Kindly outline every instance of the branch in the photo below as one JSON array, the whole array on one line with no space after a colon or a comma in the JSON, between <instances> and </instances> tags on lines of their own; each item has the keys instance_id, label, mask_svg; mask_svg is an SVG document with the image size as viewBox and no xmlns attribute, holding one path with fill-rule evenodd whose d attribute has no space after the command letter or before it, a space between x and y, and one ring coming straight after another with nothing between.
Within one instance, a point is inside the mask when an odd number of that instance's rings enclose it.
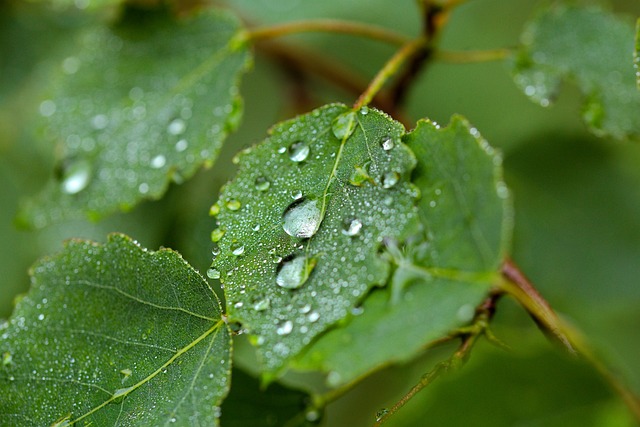
<instances>
[{"instance_id":1,"label":"branch","mask_svg":"<svg viewBox=\"0 0 640 427\"><path fill-rule=\"evenodd\" d=\"M402 45L408 42L410 38L382 27L366 24L348 21L328 19L318 19L316 20L305 20L261 27L249 30L245 34L246 40L254 42L298 33L309 32L321 32L338 33L364 37L397 45Z\"/></svg>"},{"instance_id":2,"label":"branch","mask_svg":"<svg viewBox=\"0 0 640 427\"><path fill-rule=\"evenodd\" d=\"M452 63L465 63L486 62L502 60L508 57L512 52L510 49L502 48L501 49L483 50L459 51L436 51L434 57L435 60Z\"/></svg>"},{"instance_id":3,"label":"branch","mask_svg":"<svg viewBox=\"0 0 640 427\"><path fill-rule=\"evenodd\" d=\"M553 337L562 344L565 349L572 354L582 356L600 375L611 388L615 392L619 395L634 416L636 421L640 423L640 400L596 355L582 334L559 319L547 302L511 260L506 259L502 268L502 275L506 280L501 285L502 290L515 298L525 309L544 332Z\"/></svg>"},{"instance_id":4,"label":"branch","mask_svg":"<svg viewBox=\"0 0 640 427\"><path fill-rule=\"evenodd\" d=\"M379 427L388 420L391 416L397 412L418 393L433 382L443 374L460 369L466 362L469 358L472 348L480 336L485 335L488 331L488 325L495 311L495 306L497 301L500 297L502 293L494 293L488 297L476 311L476 315L473 324L465 329L464 333L460 335L462 339L460 346L450 358L437 364L431 371L424 375L418 383L389 409L384 409L377 414L376 422L372 427Z\"/></svg>"}]
</instances>

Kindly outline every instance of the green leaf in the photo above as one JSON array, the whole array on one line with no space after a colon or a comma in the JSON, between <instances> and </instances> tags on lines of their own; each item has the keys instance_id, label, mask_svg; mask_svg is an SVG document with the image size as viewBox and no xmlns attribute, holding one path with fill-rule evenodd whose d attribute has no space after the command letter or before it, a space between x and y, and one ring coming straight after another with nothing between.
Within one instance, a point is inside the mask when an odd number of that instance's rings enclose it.
<instances>
[{"instance_id":1,"label":"green leaf","mask_svg":"<svg viewBox=\"0 0 640 427\"><path fill-rule=\"evenodd\" d=\"M200 166L214 162L224 137L238 124L241 112L237 81L249 62L247 48L232 42L239 29L237 20L224 11L210 11L188 19L176 21L163 11L130 13L115 27L91 27L80 36L77 54L63 60L52 80L50 98L40 103L40 112L46 122L45 135L55 143L59 159L59 171L38 196L28 201L21 215L22 222L39 228L55 221L82 217L99 218L118 209L128 209L143 199L157 199L165 192L170 181L180 182L193 175Z\"/></svg>"},{"instance_id":2,"label":"green leaf","mask_svg":"<svg viewBox=\"0 0 640 427\"><path fill-rule=\"evenodd\" d=\"M636 33L634 57L634 64L636 72L636 82L639 90L640 88L640 17L636 24Z\"/></svg>"},{"instance_id":3,"label":"green leaf","mask_svg":"<svg viewBox=\"0 0 640 427\"><path fill-rule=\"evenodd\" d=\"M261 387L259 380L238 369L233 370L233 386L222 407L221 425L225 427L262 427L285 426L291 427L311 425L320 418L322 414L314 410L308 410L309 396L305 393L288 388L276 383L269 384L267 388Z\"/></svg>"},{"instance_id":4,"label":"green leaf","mask_svg":"<svg viewBox=\"0 0 640 427\"><path fill-rule=\"evenodd\" d=\"M405 136L405 141L419 160L412 179L423 194L419 202L420 217L425 229L424 237L409 239L402 248L390 242L386 248L396 267L389 287L375 292L367 299L347 326L335 329L320 337L295 365L300 370L321 370L329 373L327 383L333 387L348 383L373 370L392 363L405 361L415 356L429 343L442 338L472 320L476 306L485 298L491 286L496 283L499 265L502 260L511 229L511 211L506 187L502 180L501 158L476 131L461 117L454 117L448 127L442 128L430 121L420 121L415 130Z\"/></svg>"},{"instance_id":5,"label":"green leaf","mask_svg":"<svg viewBox=\"0 0 640 427\"><path fill-rule=\"evenodd\" d=\"M0 418L12 426L65 425L65 421L96 425L215 425L219 414L219 404L228 391L230 368L230 335L222 319L219 301L203 279L175 252L165 249L155 252L148 252L123 235L112 235L105 245L82 241L69 241L61 253L36 264L32 271L32 289L18 304L10 321L3 326L0 345L3 361L0 371Z\"/></svg>"},{"instance_id":6,"label":"green leaf","mask_svg":"<svg viewBox=\"0 0 640 427\"><path fill-rule=\"evenodd\" d=\"M231 320L241 322L251 335L268 378L277 373L316 336L345 317L373 286L385 284L390 272L389 262L377 253L385 238L402 239L417 229L417 217L414 205L417 192L407 179L415 164L415 157L400 141L404 131L401 125L382 113L368 108L355 112L343 105L324 106L308 114L275 126L267 140L238 156L239 171L235 179L224 187L219 200L212 208L219 226L211 235L218 245L210 276L220 278L225 288L228 314Z\"/></svg>"},{"instance_id":7,"label":"green leaf","mask_svg":"<svg viewBox=\"0 0 640 427\"><path fill-rule=\"evenodd\" d=\"M516 84L534 101L544 106L549 106L558 91L562 79L566 78L575 82L585 94L587 100L583 110L583 118L595 134L602 136L610 136L620 139L640 139L640 94L636 89L636 82L632 60L634 49L634 31L632 25L610 13L594 8L585 8L558 6L545 11L533 21L522 35L522 45L514 64L514 76Z\"/></svg>"}]
</instances>

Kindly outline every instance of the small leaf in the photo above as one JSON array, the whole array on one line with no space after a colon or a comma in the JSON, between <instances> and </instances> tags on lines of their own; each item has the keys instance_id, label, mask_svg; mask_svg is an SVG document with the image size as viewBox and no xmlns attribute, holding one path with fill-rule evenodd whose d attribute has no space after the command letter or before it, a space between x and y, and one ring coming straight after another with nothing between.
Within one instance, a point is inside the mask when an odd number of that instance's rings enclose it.
<instances>
[{"instance_id":1,"label":"small leaf","mask_svg":"<svg viewBox=\"0 0 640 427\"><path fill-rule=\"evenodd\" d=\"M546 11L532 21L522 36L522 45L514 64L514 78L517 85L534 101L544 106L549 106L557 92L562 78L568 78L575 82L585 94L587 101L583 111L583 118L595 134L602 136L610 136L620 139L640 139L640 94L636 89L636 80L633 67L634 37L633 27L614 15L596 8L583 8L563 6L556 6Z\"/></svg>"},{"instance_id":2,"label":"small leaf","mask_svg":"<svg viewBox=\"0 0 640 427\"><path fill-rule=\"evenodd\" d=\"M52 82L50 97L42 102L39 109L46 123L45 136L55 143L59 157L58 176L50 181L40 194L25 204L20 220L27 225L41 227L56 221L86 216L96 219L120 209L129 209L143 199L157 199L165 192L170 181L180 182L193 175L200 166L213 162L225 137L237 124L242 110L237 85L240 76L247 66L248 54L246 48L231 42L239 30L237 19L224 12L210 11L189 19L177 21L161 10L136 14L131 12L113 28L94 26L81 33L77 54L62 61Z\"/></svg>"},{"instance_id":3,"label":"small leaf","mask_svg":"<svg viewBox=\"0 0 640 427\"><path fill-rule=\"evenodd\" d=\"M371 371L395 362L405 361L415 356L429 343L445 337L457 328L472 320L475 310L497 279L498 271L511 232L511 211L502 177L500 156L480 137L479 133L460 117L455 117L446 129L427 121L420 121L416 129L405 136L405 141L419 160L412 179L422 193L419 203L420 218L425 228L425 236L415 236L400 247L392 241L387 244L387 250L396 267L388 287L374 292L364 302L347 325L330 331L318 339L296 363L295 368L303 370L321 370L327 372L328 385L334 387L351 382Z\"/></svg>"},{"instance_id":4,"label":"small leaf","mask_svg":"<svg viewBox=\"0 0 640 427\"><path fill-rule=\"evenodd\" d=\"M276 374L317 335L345 317L373 286L385 284L390 271L389 262L377 253L385 238L401 239L416 230L415 189L407 180L416 160L400 139L404 132L401 125L378 111L368 108L355 113L344 105L328 105L298 118L276 125L267 140L238 156L239 171L235 179L225 186L213 212L220 227L213 234L219 245L219 254L212 263L225 287L228 314L232 320L239 321L251 334L267 376ZM389 139L394 140L394 149L386 150L382 144ZM358 173L366 173L366 179L352 179Z\"/></svg>"},{"instance_id":5,"label":"small leaf","mask_svg":"<svg viewBox=\"0 0 640 427\"><path fill-rule=\"evenodd\" d=\"M149 253L125 236L113 234L105 246L83 241L69 241L61 254L37 262L32 271L32 289L18 304L12 317L0 330L0 351L9 362L0 367L0 419L14 426L85 424L100 425L217 425L220 403L228 391L230 371L230 335L223 321L218 299L202 278L176 253L166 249Z\"/></svg>"}]
</instances>

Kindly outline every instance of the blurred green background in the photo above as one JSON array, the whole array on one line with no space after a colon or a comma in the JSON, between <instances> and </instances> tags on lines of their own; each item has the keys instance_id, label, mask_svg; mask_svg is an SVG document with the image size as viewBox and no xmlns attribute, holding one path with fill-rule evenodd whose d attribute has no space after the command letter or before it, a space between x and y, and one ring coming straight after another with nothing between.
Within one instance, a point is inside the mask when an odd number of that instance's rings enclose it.
<instances>
[{"instance_id":1,"label":"blurred green background","mask_svg":"<svg viewBox=\"0 0 640 427\"><path fill-rule=\"evenodd\" d=\"M557 102L546 110L532 103L514 86L505 63L493 62L478 64L431 64L419 77L410 93L406 110L413 121L425 116L445 125L454 112L466 116L492 145L503 150L506 180L514 195L515 225L512 256L559 313L582 330L606 362L640 394L640 155L640 144L594 138L580 121L581 95L571 83L564 84ZM53 172L52 147L40 137L35 118L49 67L63 59L76 29L105 18L104 14L31 2L5 0L0 2L0 277L0 319L9 317L15 296L29 289L28 268L37 258L59 250L65 238L80 237L104 242L109 231L125 232L150 249L166 246L176 249L201 272L210 264L209 234L213 224L207 213L220 187L235 171L230 159L239 149L261 141L272 124L296 113L296 89L286 71L258 48L254 69L244 78L245 117L239 130L229 138L217 163L181 186L173 185L163 200L146 202L126 214L117 214L99 223L69 222L34 231L17 230L12 222L22 199L37 192ZM589 367L567 357L547 342L522 310L509 300L500 302L494 332L514 350L508 353L486 344L477 347L468 366L418 395L389 425L402 426L444 425L497 426L634 426L623 405ZM249 22L267 24L309 18L338 18L378 24L409 35L418 34L420 22L415 1L230 0L223 3ZM545 1L476 0L465 3L454 12L442 36L443 49L485 49L515 46L524 24ZM434 362L448 356L451 347L433 351L405 366L390 368L376 374L328 408L326 426L372 425L377 410L393 404ZM394 50L380 43L342 35L306 34L279 40L285 44L307 48L370 79ZM316 78L310 78L310 107L333 101L353 102L356 95L339 90ZM614 11L626 14L629 23L640 15L640 3L636 0L608 2Z\"/></svg>"}]
</instances>

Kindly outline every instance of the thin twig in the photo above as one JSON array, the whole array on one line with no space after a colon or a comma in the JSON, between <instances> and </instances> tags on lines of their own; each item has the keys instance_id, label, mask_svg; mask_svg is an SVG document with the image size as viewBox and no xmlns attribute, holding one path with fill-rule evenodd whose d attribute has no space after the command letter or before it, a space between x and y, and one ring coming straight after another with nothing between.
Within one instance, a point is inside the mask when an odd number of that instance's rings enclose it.
<instances>
[{"instance_id":1,"label":"thin twig","mask_svg":"<svg viewBox=\"0 0 640 427\"><path fill-rule=\"evenodd\" d=\"M404 64L407 59L412 57L415 52L424 48L426 41L424 38L420 37L406 44L392 56L392 57L375 76L367 88L358 99L354 105L353 109L358 109L370 103L376 94L380 91L387 80L396 73L399 68Z\"/></svg>"},{"instance_id":2,"label":"thin twig","mask_svg":"<svg viewBox=\"0 0 640 427\"><path fill-rule=\"evenodd\" d=\"M323 32L338 33L364 37L400 46L406 44L410 39L403 35L382 27L361 23L348 21L328 19L319 19L315 20L304 20L275 25L260 27L246 31L246 39L250 41L256 41L265 40L297 33L310 32Z\"/></svg>"},{"instance_id":3,"label":"thin twig","mask_svg":"<svg viewBox=\"0 0 640 427\"><path fill-rule=\"evenodd\" d=\"M508 280L502 284L502 290L511 295L528 311L530 315L542 329L561 343L566 350L573 354L577 354L587 361L601 376L606 382L622 399L639 424L640 422L640 400L596 355L582 334L559 319L547 302L512 261L507 259L503 264L502 271L503 277Z\"/></svg>"},{"instance_id":4,"label":"thin twig","mask_svg":"<svg viewBox=\"0 0 640 427\"><path fill-rule=\"evenodd\" d=\"M486 62L502 60L508 57L512 52L512 50L504 48L499 49L483 50L459 51L445 51L439 50L435 52L434 59L445 62L454 63L467 63Z\"/></svg>"},{"instance_id":5,"label":"thin twig","mask_svg":"<svg viewBox=\"0 0 640 427\"><path fill-rule=\"evenodd\" d=\"M374 427L379 427L398 411L418 393L431 384L444 373L459 369L465 364L469 357L472 349L479 337L485 334L488 329L489 322L495 311L495 304L502 294L500 293L494 293L488 297L476 311L476 315L474 321L465 334L461 335L462 341L455 353L448 359L437 364L431 371L424 375L418 383L389 409L385 409L377 418Z\"/></svg>"}]
</instances>

